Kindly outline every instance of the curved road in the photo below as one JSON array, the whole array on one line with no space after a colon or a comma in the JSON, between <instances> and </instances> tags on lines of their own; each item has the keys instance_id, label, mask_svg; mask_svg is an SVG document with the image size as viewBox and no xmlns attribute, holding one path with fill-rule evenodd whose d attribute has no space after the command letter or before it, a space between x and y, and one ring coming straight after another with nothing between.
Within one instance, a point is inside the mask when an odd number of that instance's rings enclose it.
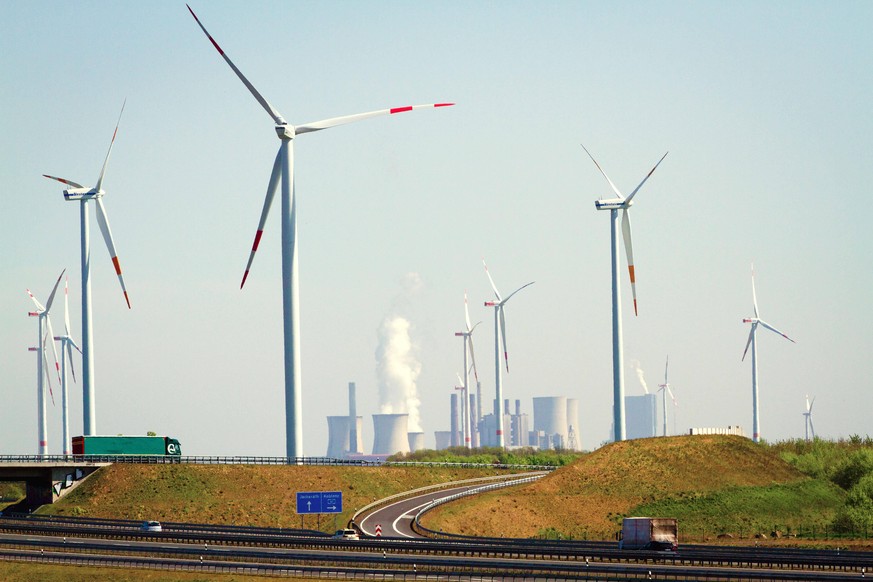
<instances>
[{"instance_id":1,"label":"curved road","mask_svg":"<svg viewBox=\"0 0 873 582\"><path fill-rule=\"evenodd\" d=\"M372 536L377 536L376 526L381 525L381 536L387 537L423 538L411 529L411 523L417 513L425 506L435 500L451 496L472 489L482 487L482 482L477 484L467 485L424 493L417 496L400 500L378 508L361 519L358 526L365 535Z\"/></svg>"}]
</instances>

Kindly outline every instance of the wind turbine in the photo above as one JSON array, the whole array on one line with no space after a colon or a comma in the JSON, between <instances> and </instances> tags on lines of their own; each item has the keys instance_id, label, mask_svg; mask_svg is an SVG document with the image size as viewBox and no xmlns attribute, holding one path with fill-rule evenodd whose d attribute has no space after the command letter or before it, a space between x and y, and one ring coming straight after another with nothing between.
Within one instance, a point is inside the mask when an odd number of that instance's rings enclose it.
<instances>
[{"instance_id":1,"label":"wind turbine","mask_svg":"<svg viewBox=\"0 0 873 582\"><path fill-rule=\"evenodd\" d=\"M668 382L668 372L669 356L667 359L665 366L665 371L664 384L659 384L659 391L662 392L663 420L663 436L668 436L667 401L667 394L668 392L675 406L675 397Z\"/></svg>"},{"instance_id":2,"label":"wind turbine","mask_svg":"<svg viewBox=\"0 0 873 582\"><path fill-rule=\"evenodd\" d=\"M595 200L596 210L610 210L611 248L612 305L614 399L614 441L625 440L624 376L623 369L623 352L621 318L621 305L619 279L618 222L618 210L622 211L621 225L633 297L635 316L637 312L637 303L630 217L629 212L634 197L669 152L665 154L626 199L606 174L587 149L582 145L586 152L609 184L617 198Z\"/></svg>"},{"instance_id":3,"label":"wind turbine","mask_svg":"<svg viewBox=\"0 0 873 582\"><path fill-rule=\"evenodd\" d=\"M752 381L753 403L753 441L757 443L760 438L759 413L759 400L758 383L757 360L756 335L758 324L769 330L780 335L793 343L797 343L785 334L770 325L759 318L759 313L756 296L754 280L754 266L752 266L752 283L754 318L744 318L742 322L751 324L750 332L743 355L743 362L751 344L752 352L751 358L752 364Z\"/></svg>"},{"instance_id":4,"label":"wind turbine","mask_svg":"<svg viewBox=\"0 0 873 582\"><path fill-rule=\"evenodd\" d=\"M466 331L454 333L455 337L463 337L463 355L465 375L462 380L463 390L462 394L464 402L462 408L464 418L463 425L464 447L471 448L471 438L469 404L469 368L467 357L469 353L475 378L478 383L478 375L476 367L472 337L473 332L480 322L471 326L471 321L469 315L467 296L465 291L464 300Z\"/></svg>"},{"instance_id":5,"label":"wind turbine","mask_svg":"<svg viewBox=\"0 0 873 582\"><path fill-rule=\"evenodd\" d=\"M383 115L391 115L416 109L446 107L454 103L443 103L398 107L339 117L295 126L288 123L276 109L260 94L223 51L201 23L189 5L189 10L197 23L216 49L254 97L274 121L276 133L281 141L280 147L274 162L260 219L252 248L240 287L244 285L260 241L268 214L281 177L281 217L283 304L285 393L286 403L286 449L288 458L302 456L302 393L300 359L300 326L296 202L294 194L293 155L292 142L296 136Z\"/></svg>"},{"instance_id":6,"label":"wind turbine","mask_svg":"<svg viewBox=\"0 0 873 582\"><path fill-rule=\"evenodd\" d=\"M807 394L806 399L806 410L803 414L805 418L805 440L807 441L811 440L809 436L811 431L813 440L815 439L815 435L814 428L811 416L812 408L814 404L815 398L814 396L811 402Z\"/></svg>"},{"instance_id":7,"label":"wind turbine","mask_svg":"<svg viewBox=\"0 0 873 582\"><path fill-rule=\"evenodd\" d=\"M130 308L129 296L126 290L105 207L102 200L105 193L102 187L109 159L126 102L124 101L108 150L95 187L85 187L73 181L44 174L43 176L55 180L71 187L62 191L66 201L80 201L81 249L82 292L82 344L83 368L82 372L83 386L83 430L85 435L96 435L96 426L92 309L90 267L90 235L88 203L94 201L97 209L96 213L97 221L119 280L127 306Z\"/></svg>"},{"instance_id":8,"label":"wind turbine","mask_svg":"<svg viewBox=\"0 0 873 582\"><path fill-rule=\"evenodd\" d=\"M37 300L31 291L27 289L28 294L36 307L36 311L28 312L29 317L38 317L38 364L37 402L38 406L38 454L44 456L48 454L45 391L44 379L48 379L48 369L45 353L47 338L53 338L53 332L49 315L58 285L64 274L65 268L58 278L50 294L45 307ZM52 347L54 355L56 370L59 374L59 366L57 360L57 352L53 341L48 340ZM53 399L49 380L49 390Z\"/></svg>"},{"instance_id":9,"label":"wind turbine","mask_svg":"<svg viewBox=\"0 0 873 582\"><path fill-rule=\"evenodd\" d=\"M55 336L54 340L61 342L61 376L62 398L62 423L63 445L63 454L68 455L72 453L71 446L69 424L68 389L67 386L67 361L69 360L70 369L75 383L75 372L73 364L72 349L74 348L81 353L81 349L72 338L70 329L71 329L69 314L68 295L68 276L65 280L64 295L64 310L65 326L64 335L60 336Z\"/></svg>"},{"instance_id":10,"label":"wind turbine","mask_svg":"<svg viewBox=\"0 0 873 582\"><path fill-rule=\"evenodd\" d=\"M485 301L483 306L494 307L495 335L495 366L496 400L494 412L496 424L497 447L505 448L505 443L502 408L503 404L502 379L502 372L500 362L500 346L502 341L505 364L507 373L509 372L504 307L512 297L521 290L533 284L533 281L521 286L503 299L499 293L483 258L483 265L493 291L496 297L496 301Z\"/></svg>"}]
</instances>

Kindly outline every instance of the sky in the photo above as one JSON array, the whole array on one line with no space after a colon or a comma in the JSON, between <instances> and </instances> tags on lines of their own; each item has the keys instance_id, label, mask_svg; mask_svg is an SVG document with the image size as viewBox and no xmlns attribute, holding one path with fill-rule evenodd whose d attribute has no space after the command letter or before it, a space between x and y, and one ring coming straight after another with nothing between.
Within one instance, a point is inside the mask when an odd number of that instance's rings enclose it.
<instances>
[{"instance_id":1,"label":"sky","mask_svg":"<svg viewBox=\"0 0 873 582\"><path fill-rule=\"evenodd\" d=\"M873 44L870 2L351 2L194 2L192 8L229 57L291 124L403 105L454 101L457 106L378 118L299 137L294 144L299 229L304 455L325 454L328 416L347 414L347 382L356 381L365 450L372 448L372 413L379 413L380 344L391 319L402 316L427 447L434 446L433 430L448 430L450 397L461 371L465 291L469 298L478 368L486 401L494 396L494 324L483 258L503 295L532 280L506 307L510 373L503 376L504 395L532 414L531 397L563 395L580 399L580 444L590 451L608 438L613 414L609 219L593 202L613 194L580 145L584 143L618 187L628 194L666 151L670 153L634 199L632 214L639 315L633 315L624 256L621 260L626 393L644 394L635 367L654 391L669 357L676 429L738 425L752 433L751 362L742 360L752 308L750 267L754 262L760 317L797 341L795 345L763 329L757 335L762 438L773 441L804 436L805 395L816 398L812 416L818 436L836 438L871 434L873 311L869 305L873 214L866 190L873 181ZM209 43L182 2L0 2L0 168L5 190L0 204L0 455L37 452L35 327L28 288L44 303L62 268L70 275L72 335L81 332L78 206L63 200L62 185L41 177L46 174L94 185L123 102L127 100L104 184L104 200L132 306L129 311L91 214L96 423L99 434L165 434L179 438L187 455L285 455L279 214L275 205L245 289L239 289L278 145L272 121ZM60 389L48 411L50 453L60 453ZM82 432L81 383L70 385L72 434ZM63 326L63 303L51 308L56 331Z\"/></svg>"}]
</instances>

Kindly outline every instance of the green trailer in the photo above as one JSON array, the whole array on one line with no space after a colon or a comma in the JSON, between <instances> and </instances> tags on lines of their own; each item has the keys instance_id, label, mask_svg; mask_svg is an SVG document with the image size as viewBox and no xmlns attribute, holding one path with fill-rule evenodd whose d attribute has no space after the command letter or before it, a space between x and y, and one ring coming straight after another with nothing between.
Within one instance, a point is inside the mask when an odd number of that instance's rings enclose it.
<instances>
[{"instance_id":1,"label":"green trailer","mask_svg":"<svg viewBox=\"0 0 873 582\"><path fill-rule=\"evenodd\" d=\"M179 441L173 438L162 436L77 436L72 439L73 455L141 455L164 456L181 456L181 447Z\"/></svg>"}]
</instances>

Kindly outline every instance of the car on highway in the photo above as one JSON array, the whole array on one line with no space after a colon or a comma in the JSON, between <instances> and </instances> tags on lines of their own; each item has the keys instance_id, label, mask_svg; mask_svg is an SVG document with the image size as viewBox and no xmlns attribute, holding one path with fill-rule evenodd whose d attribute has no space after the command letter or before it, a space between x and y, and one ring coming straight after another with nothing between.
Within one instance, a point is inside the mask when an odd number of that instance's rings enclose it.
<instances>
[{"instance_id":1,"label":"car on highway","mask_svg":"<svg viewBox=\"0 0 873 582\"><path fill-rule=\"evenodd\" d=\"M358 533L353 529L343 529L341 530L337 530L333 536L332 535L333 539L356 540L360 540Z\"/></svg>"},{"instance_id":2,"label":"car on highway","mask_svg":"<svg viewBox=\"0 0 873 582\"><path fill-rule=\"evenodd\" d=\"M162 526L160 522L156 521L146 521L142 523L141 528L143 531L154 532L162 532Z\"/></svg>"}]
</instances>

